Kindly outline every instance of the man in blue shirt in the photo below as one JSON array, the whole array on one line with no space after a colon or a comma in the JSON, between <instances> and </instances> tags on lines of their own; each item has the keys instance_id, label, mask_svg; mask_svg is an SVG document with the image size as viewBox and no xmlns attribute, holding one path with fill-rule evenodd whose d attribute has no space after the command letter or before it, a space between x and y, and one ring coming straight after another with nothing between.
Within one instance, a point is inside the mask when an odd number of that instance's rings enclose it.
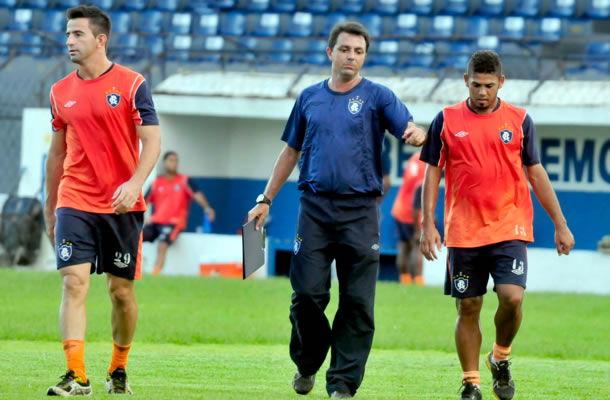
<instances>
[{"instance_id":1,"label":"man in blue shirt","mask_svg":"<svg viewBox=\"0 0 610 400\"><path fill-rule=\"evenodd\" d=\"M290 318L292 325L290 354L298 369L292 383L297 394L308 394L313 388L315 376L331 348L331 365L327 372L327 392L333 398L352 398L361 383L374 335L374 296L379 263L379 233L377 197L383 194L381 157L383 137L386 130L410 144L420 146L425 141L426 132L412 122L412 115L391 90L361 77L359 71L364 62L369 47L370 35L360 23L344 22L335 26L330 34L327 54L332 64L332 73L329 79L305 89L297 99L282 136L286 144L280 153L264 193L258 196L256 205L249 213L249 219L258 218L257 229L261 226L268 213L272 201L298 162L300 167L298 187L302 192L290 276L293 291ZM330 298L330 265L334 259L336 263L340 289L339 307L331 327L324 313Z\"/></svg>"}]
</instances>

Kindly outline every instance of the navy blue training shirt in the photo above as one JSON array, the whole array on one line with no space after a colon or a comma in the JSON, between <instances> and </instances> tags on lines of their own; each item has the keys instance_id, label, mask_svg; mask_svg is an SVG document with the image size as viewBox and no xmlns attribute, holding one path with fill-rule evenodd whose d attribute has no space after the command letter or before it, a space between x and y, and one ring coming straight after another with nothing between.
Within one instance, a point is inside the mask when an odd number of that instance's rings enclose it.
<instances>
[{"instance_id":1,"label":"navy blue training shirt","mask_svg":"<svg viewBox=\"0 0 610 400\"><path fill-rule=\"evenodd\" d=\"M355 87L346 93L332 91L328 86L328 80L323 81L304 90L297 99L284 130L282 138L289 146L302 153L299 161L300 173L298 184L298 189L337 195L366 195L377 196L383 194L382 175L382 143L386 129L397 138L401 138L408 123L414 119L405 105L386 87L363 78Z\"/></svg>"}]
</instances>

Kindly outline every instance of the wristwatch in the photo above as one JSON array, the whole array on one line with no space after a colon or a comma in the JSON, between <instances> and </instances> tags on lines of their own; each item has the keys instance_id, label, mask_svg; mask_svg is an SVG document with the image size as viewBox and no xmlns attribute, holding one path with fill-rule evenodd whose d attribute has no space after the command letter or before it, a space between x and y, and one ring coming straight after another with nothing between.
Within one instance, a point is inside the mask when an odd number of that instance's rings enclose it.
<instances>
[{"instance_id":1,"label":"wristwatch","mask_svg":"<svg viewBox=\"0 0 610 400\"><path fill-rule=\"evenodd\" d=\"M265 194L259 194L256 199L256 203L259 204L263 203L268 205L271 206L272 202L272 200L268 198Z\"/></svg>"}]
</instances>

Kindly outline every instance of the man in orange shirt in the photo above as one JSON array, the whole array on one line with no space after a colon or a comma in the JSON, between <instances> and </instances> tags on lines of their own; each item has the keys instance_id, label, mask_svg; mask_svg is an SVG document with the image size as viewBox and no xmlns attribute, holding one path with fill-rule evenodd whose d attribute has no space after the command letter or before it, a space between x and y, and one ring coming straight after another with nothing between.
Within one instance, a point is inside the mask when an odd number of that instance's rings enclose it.
<instances>
[{"instance_id":1,"label":"man in orange shirt","mask_svg":"<svg viewBox=\"0 0 610 400\"><path fill-rule=\"evenodd\" d=\"M398 245L398 252L396 263L399 275L399 279L402 284L410 284L413 282L420 286L424 284L422 273L422 257L418 247L419 237L414 233L419 232L419 226L420 222L416 215L413 208L415 191L423 182L426 167L426 163L420 160L420 153L418 152L409 158L403 174L403 182L395 199L391 212L396 221L399 238Z\"/></svg>"},{"instance_id":2,"label":"man in orange shirt","mask_svg":"<svg viewBox=\"0 0 610 400\"><path fill-rule=\"evenodd\" d=\"M53 134L46 164L46 193L45 216L48 234L57 252L57 266L63 281L63 293L60 311L60 327L68 370L59 383L49 388L47 394L53 396L92 395L91 385L85 371L84 354L86 323L85 304L91 273L106 273L112 308L112 334L114 345L106 380L107 393L131 393L126 374L127 360L135 330L138 310L134 292L134 279L140 279L141 235L145 205L141 190L158 157L160 149L160 130L149 87L143 76L108 60L106 50L111 30L110 18L96 7L79 6L67 10L67 45L71 61L78 65L78 69L54 84L50 92Z\"/></svg>"},{"instance_id":3,"label":"man in orange shirt","mask_svg":"<svg viewBox=\"0 0 610 400\"><path fill-rule=\"evenodd\" d=\"M528 270L526 248L527 242L533 242L533 210L528 181L539 201L551 218L555 226L555 239L558 255L569 254L575 243L546 172L540 163L532 120L525 110L500 100L496 95L504 81L501 60L495 52L485 50L475 52L471 58L464 79L469 91L469 98L461 103L443 109L432 122L427 141L422 150L421 160L428 162L423 190L423 220L420 250L429 261L437 258L436 249L441 249L441 239L434 223L434 214L442 168L445 167L445 244L448 249L448 266L445 293L456 297L458 316L455 331L456 347L463 371L461 400L477 400L482 399L478 366L482 335L480 330L479 317L490 273L493 278L499 304L495 317L496 334L492 352L487 355L486 363L492 374L494 395L501 400L513 399L515 386L510 373L508 357L522 319L522 304Z\"/></svg>"},{"instance_id":4,"label":"man in orange shirt","mask_svg":"<svg viewBox=\"0 0 610 400\"><path fill-rule=\"evenodd\" d=\"M152 274L157 276L161 271L165 262L166 253L169 246L177 237L180 232L186 228L190 200L193 199L202 207L210 222L214 221L215 213L203 192L197 189L193 181L188 176L178 173L178 155L173 151L169 151L164 154L163 159L166 174L156 178L145 197L148 204L153 204L154 210L150 224L145 225L143 231L143 241L150 242L159 239L157 258Z\"/></svg>"}]
</instances>

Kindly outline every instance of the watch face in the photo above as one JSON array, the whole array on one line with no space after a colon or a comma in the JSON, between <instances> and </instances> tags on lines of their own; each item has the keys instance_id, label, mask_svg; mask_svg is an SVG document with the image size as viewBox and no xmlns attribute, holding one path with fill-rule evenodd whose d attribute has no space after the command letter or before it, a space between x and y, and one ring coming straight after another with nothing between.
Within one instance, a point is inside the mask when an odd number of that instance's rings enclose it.
<instances>
[{"instance_id":1,"label":"watch face","mask_svg":"<svg viewBox=\"0 0 610 400\"><path fill-rule=\"evenodd\" d=\"M257 203L265 201L264 200L264 196L265 195L261 194L257 197L256 201Z\"/></svg>"}]
</instances>

